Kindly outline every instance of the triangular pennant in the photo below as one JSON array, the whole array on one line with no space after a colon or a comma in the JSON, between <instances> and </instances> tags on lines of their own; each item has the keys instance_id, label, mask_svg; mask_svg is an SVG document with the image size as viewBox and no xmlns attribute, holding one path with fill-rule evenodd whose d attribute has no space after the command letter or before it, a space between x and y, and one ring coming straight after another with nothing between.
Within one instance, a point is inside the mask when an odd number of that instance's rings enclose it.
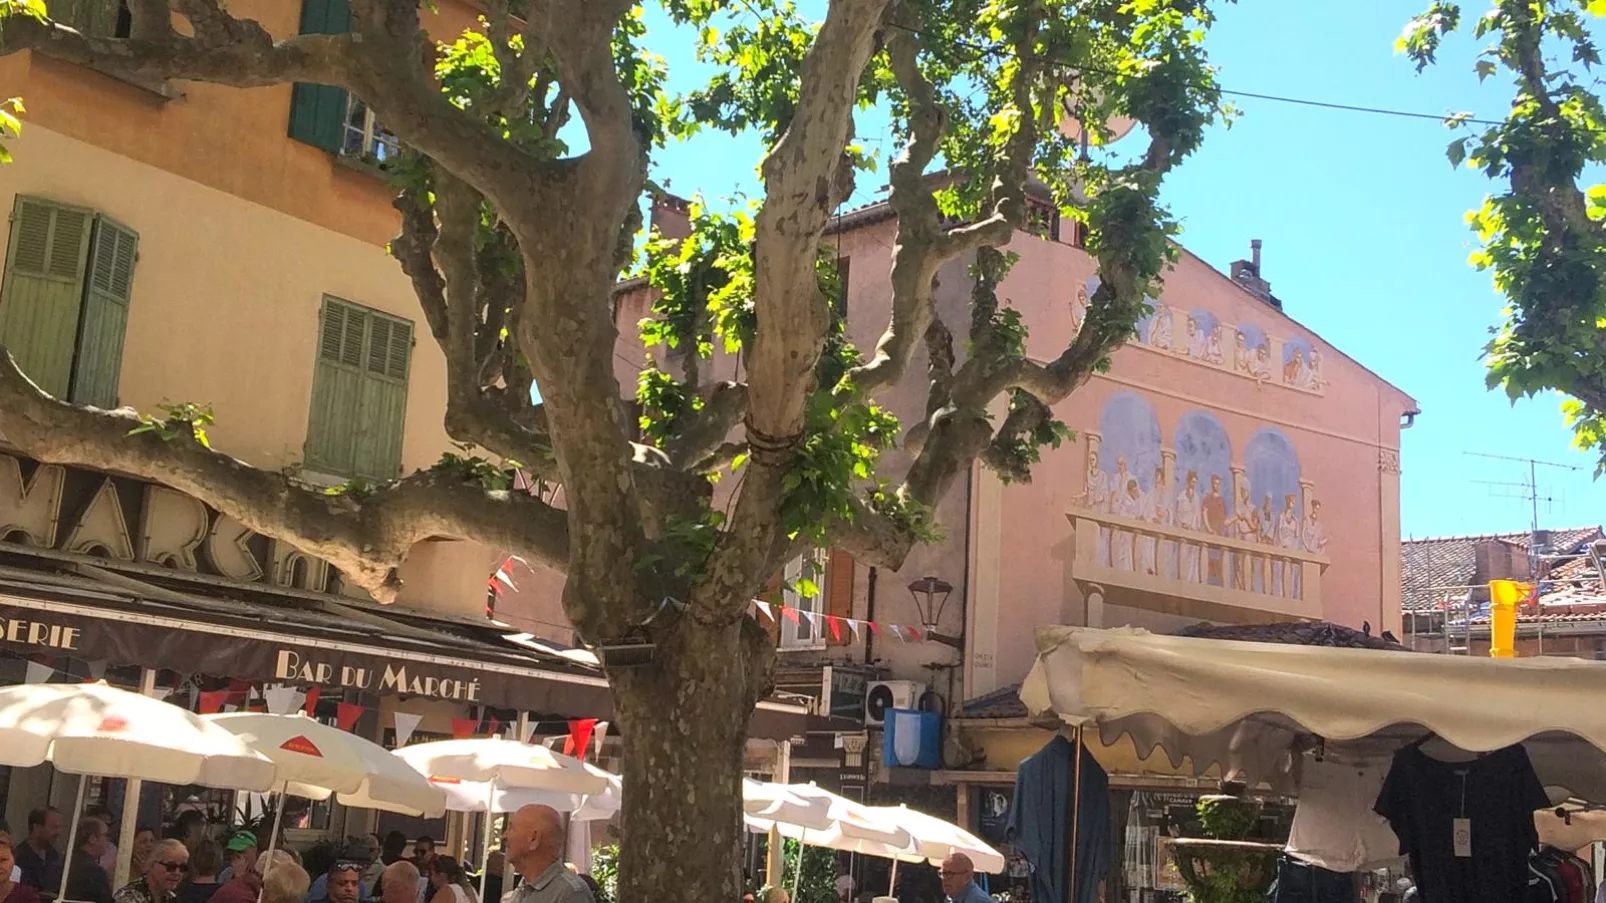
<instances>
[{"instance_id":1,"label":"triangular pennant","mask_svg":"<svg viewBox=\"0 0 1606 903\"><path fill-rule=\"evenodd\" d=\"M873 635L879 637L882 632L882 627L878 622L868 621L866 623L870 629Z\"/></svg>"},{"instance_id":2,"label":"triangular pennant","mask_svg":"<svg viewBox=\"0 0 1606 903\"><path fill-rule=\"evenodd\" d=\"M855 644L861 640L861 628L862 622L856 619L846 619L853 637Z\"/></svg>"},{"instance_id":3,"label":"triangular pennant","mask_svg":"<svg viewBox=\"0 0 1606 903\"><path fill-rule=\"evenodd\" d=\"M297 708L299 692L293 687L282 684L264 687L263 692L267 712L278 715L289 714Z\"/></svg>"},{"instance_id":4,"label":"triangular pennant","mask_svg":"<svg viewBox=\"0 0 1606 903\"><path fill-rule=\"evenodd\" d=\"M811 628L814 632L818 633L820 626L820 620L821 616L818 612L804 610L801 613L803 617L807 618Z\"/></svg>"},{"instance_id":5,"label":"triangular pennant","mask_svg":"<svg viewBox=\"0 0 1606 903\"><path fill-rule=\"evenodd\" d=\"M321 696L321 688L317 686L312 686L305 693L304 710L308 717L316 717L316 712Z\"/></svg>"},{"instance_id":6,"label":"triangular pennant","mask_svg":"<svg viewBox=\"0 0 1606 903\"><path fill-rule=\"evenodd\" d=\"M919 642L925 640L920 631L913 627L907 627L903 629L912 637L914 641Z\"/></svg>"},{"instance_id":7,"label":"triangular pennant","mask_svg":"<svg viewBox=\"0 0 1606 903\"><path fill-rule=\"evenodd\" d=\"M50 664L33 659L26 661L25 674L25 682L31 684L48 683L55 670Z\"/></svg>"},{"instance_id":8,"label":"triangular pennant","mask_svg":"<svg viewBox=\"0 0 1606 903\"><path fill-rule=\"evenodd\" d=\"M605 739L609 729L609 722L602 721L597 724L593 744L594 749L593 758L596 759L601 757Z\"/></svg>"},{"instance_id":9,"label":"triangular pennant","mask_svg":"<svg viewBox=\"0 0 1606 903\"><path fill-rule=\"evenodd\" d=\"M526 721L523 726L521 732L520 741L527 744L532 742L532 739L538 726L538 722L532 721Z\"/></svg>"},{"instance_id":10,"label":"triangular pennant","mask_svg":"<svg viewBox=\"0 0 1606 903\"><path fill-rule=\"evenodd\" d=\"M467 739L474 736L480 725L480 720L475 718L452 719L452 731L454 739Z\"/></svg>"},{"instance_id":11,"label":"triangular pennant","mask_svg":"<svg viewBox=\"0 0 1606 903\"><path fill-rule=\"evenodd\" d=\"M786 619L794 624L800 624L800 619L798 610L789 606L780 606L781 613Z\"/></svg>"},{"instance_id":12,"label":"triangular pennant","mask_svg":"<svg viewBox=\"0 0 1606 903\"><path fill-rule=\"evenodd\" d=\"M199 694L199 710L201 714L214 714L222 711L230 695L229 689L210 691L204 691Z\"/></svg>"},{"instance_id":13,"label":"triangular pennant","mask_svg":"<svg viewBox=\"0 0 1606 903\"><path fill-rule=\"evenodd\" d=\"M840 643L842 638L840 619L835 616L827 616L827 621L833 641Z\"/></svg>"},{"instance_id":14,"label":"triangular pennant","mask_svg":"<svg viewBox=\"0 0 1606 903\"><path fill-rule=\"evenodd\" d=\"M361 704L341 702L337 707L337 725L341 730L349 732L353 731L364 710Z\"/></svg>"},{"instance_id":15,"label":"triangular pennant","mask_svg":"<svg viewBox=\"0 0 1606 903\"><path fill-rule=\"evenodd\" d=\"M887 624L887 629L891 631L900 641L900 642L907 643L907 639L904 635L899 625L891 624Z\"/></svg>"},{"instance_id":16,"label":"triangular pennant","mask_svg":"<svg viewBox=\"0 0 1606 903\"><path fill-rule=\"evenodd\" d=\"M598 718L569 720L569 735L565 742L564 754L574 756L584 761L586 757L593 734L598 723Z\"/></svg>"},{"instance_id":17,"label":"triangular pennant","mask_svg":"<svg viewBox=\"0 0 1606 903\"><path fill-rule=\"evenodd\" d=\"M776 620L774 612L771 604L760 600L754 600L754 604L772 623Z\"/></svg>"},{"instance_id":18,"label":"triangular pennant","mask_svg":"<svg viewBox=\"0 0 1606 903\"><path fill-rule=\"evenodd\" d=\"M91 681L98 681L103 679L108 666L108 660L93 660L86 662Z\"/></svg>"},{"instance_id":19,"label":"triangular pennant","mask_svg":"<svg viewBox=\"0 0 1606 903\"><path fill-rule=\"evenodd\" d=\"M397 747L405 746L422 719L422 715L397 711L393 715Z\"/></svg>"}]
</instances>

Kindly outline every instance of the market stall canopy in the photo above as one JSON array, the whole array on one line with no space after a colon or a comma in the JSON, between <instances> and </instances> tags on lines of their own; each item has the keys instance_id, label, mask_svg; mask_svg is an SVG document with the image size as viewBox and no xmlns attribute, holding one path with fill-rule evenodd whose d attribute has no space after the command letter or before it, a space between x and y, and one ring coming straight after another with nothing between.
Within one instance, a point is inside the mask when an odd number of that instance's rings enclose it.
<instances>
[{"instance_id":1,"label":"market stall canopy","mask_svg":"<svg viewBox=\"0 0 1606 903\"><path fill-rule=\"evenodd\" d=\"M869 810L883 822L905 829L911 836L910 852L933 865L939 865L952 854L963 854L969 858L979 873L1003 873L1006 864L1003 856L989 845L955 825L934 816L901 805L894 807L873 807Z\"/></svg>"},{"instance_id":2,"label":"market stall canopy","mask_svg":"<svg viewBox=\"0 0 1606 903\"><path fill-rule=\"evenodd\" d=\"M1606 712L1598 703L1606 691L1606 664L1563 658L1495 659L1160 636L1138 629L1049 627L1036 630L1038 658L1019 695L1032 715L1096 729L1106 745L1128 734L1144 758L1162 749L1175 768L1189 761L1196 775L1218 766L1226 777L1290 792L1297 784L1296 742L1342 744L1357 754L1387 758L1397 747L1432 732L1446 744L1473 754L1520 743L1526 746L1542 781L1588 799L1606 799Z\"/></svg>"},{"instance_id":3,"label":"market stall canopy","mask_svg":"<svg viewBox=\"0 0 1606 903\"><path fill-rule=\"evenodd\" d=\"M49 761L60 771L73 774L136 778L178 785L196 784L210 787L261 792L276 784L276 765L228 731L188 711L155 698L115 688L100 682L92 684L26 684L0 689L0 766L29 767Z\"/></svg>"},{"instance_id":4,"label":"market stall canopy","mask_svg":"<svg viewBox=\"0 0 1606 903\"><path fill-rule=\"evenodd\" d=\"M300 714L230 713L202 717L242 739L247 745L271 759L278 768L277 780L293 795L321 801L334 794L342 805L434 818L445 812L445 794L409 765L378 744Z\"/></svg>"}]
</instances>

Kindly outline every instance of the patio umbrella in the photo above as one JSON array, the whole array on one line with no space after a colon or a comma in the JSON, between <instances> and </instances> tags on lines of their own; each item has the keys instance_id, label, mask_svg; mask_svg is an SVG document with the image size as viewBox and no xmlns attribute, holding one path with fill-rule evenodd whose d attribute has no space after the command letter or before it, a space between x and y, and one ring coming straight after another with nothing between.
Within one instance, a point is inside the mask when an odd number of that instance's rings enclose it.
<instances>
[{"instance_id":1,"label":"patio umbrella","mask_svg":"<svg viewBox=\"0 0 1606 903\"><path fill-rule=\"evenodd\" d=\"M622 782L620 778L600 768L587 764L586 769L608 781L607 789L599 794L575 794L536 789L503 787L487 782L462 781L458 779L435 777L429 783L445 793L447 810L459 812L485 812L488 797L490 812L500 814L513 812L527 805L546 805L569 815L571 821L580 822L607 820L617 813L621 805Z\"/></svg>"},{"instance_id":2,"label":"patio umbrella","mask_svg":"<svg viewBox=\"0 0 1606 903\"><path fill-rule=\"evenodd\" d=\"M994 848L962 829L940 818L901 805L894 807L872 807L871 812L888 824L894 825L907 831L912 839L909 851L934 865L940 865L942 861L957 853L967 856L979 871L993 873L1003 871L1006 860Z\"/></svg>"},{"instance_id":3,"label":"patio umbrella","mask_svg":"<svg viewBox=\"0 0 1606 903\"><path fill-rule=\"evenodd\" d=\"M485 804L478 811L485 811L483 850L488 857L496 789L539 790L582 795L603 794L609 787L608 779L589 770L577 759L556 753L543 746L496 738L475 738L424 743L396 750L394 754L438 785L458 781L482 784L485 788ZM488 869L481 868L480 897L484 897Z\"/></svg>"},{"instance_id":4,"label":"patio umbrella","mask_svg":"<svg viewBox=\"0 0 1606 903\"><path fill-rule=\"evenodd\" d=\"M783 822L800 826L812 830L826 830L830 825L829 802L820 797L805 797L792 792L788 785L755 781L743 778L744 815L750 820L768 823Z\"/></svg>"},{"instance_id":5,"label":"patio umbrella","mask_svg":"<svg viewBox=\"0 0 1606 903\"><path fill-rule=\"evenodd\" d=\"M746 815L744 820L750 829L762 832L774 830L781 836L798 840L801 845L810 845L895 859L909 854L912 836L903 828L887 823L872 809L811 784L784 785L786 790L793 797L806 801L811 807L824 806L826 823L823 829L777 817L768 818ZM794 878L794 897L802 870L800 849L800 863ZM813 819L815 811L811 808L808 815Z\"/></svg>"},{"instance_id":6,"label":"patio umbrella","mask_svg":"<svg viewBox=\"0 0 1606 903\"><path fill-rule=\"evenodd\" d=\"M0 688L0 765L31 767L50 761L57 770L81 776L66 849L74 850L88 775L134 778L178 785L196 785L260 792L273 786L277 769L272 761L251 749L236 736L190 712L155 698L111 687L104 682L89 684L29 684ZM64 895L68 869L64 867L57 897Z\"/></svg>"}]
</instances>

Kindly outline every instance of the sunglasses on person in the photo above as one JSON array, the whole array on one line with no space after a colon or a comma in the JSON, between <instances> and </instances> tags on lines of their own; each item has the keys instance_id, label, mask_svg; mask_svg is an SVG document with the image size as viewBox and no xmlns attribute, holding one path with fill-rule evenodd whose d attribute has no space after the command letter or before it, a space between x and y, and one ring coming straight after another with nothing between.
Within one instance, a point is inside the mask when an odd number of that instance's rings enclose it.
<instances>
[{"instance_id":1,"label":"sunglasses on person","mask_svg":"<svg viewBox=\"0 0 1606 903\"><path fill-rule=\"evenodd\" d=\"M185 873L189 871L190 867L189 862L178 862L165 861L158 863L170 873Z\"/></svg>"},{"instance_id":2,"label":"sunglasses on person","mask_svg":"<svg viewBox=\"0 0 1606 903\"><path fill-rule=\"evenodd\" d=\"M367 868L365 864L355 860L338 860L331 869L331 873L348 872L356 872L360 874Z\"/></svg>"}]
</instances>

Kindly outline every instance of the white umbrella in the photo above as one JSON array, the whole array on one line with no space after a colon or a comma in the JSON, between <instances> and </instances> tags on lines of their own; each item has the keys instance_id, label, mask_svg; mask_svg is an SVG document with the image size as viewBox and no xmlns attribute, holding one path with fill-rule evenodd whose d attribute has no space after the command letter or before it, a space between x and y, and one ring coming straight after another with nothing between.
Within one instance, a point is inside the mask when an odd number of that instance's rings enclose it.
<instances>
[{"instance_id":1,"label":"white umbrella","mask_svg":"<svg viewBox=\"0 0 1606 903\"><path fill-rule=\"evenodd\" d=\"M825 808L826 825L823 829L777 817L744 816L744 820L750 829L761 832L774 831L784 837L798 840L801 846L810 845L895 859L907 855L913 839L905 829L885 822L872 809L811 784L785 785L788 794L807 803L806 817L815 821L818 805ZM801 849L799 867L794 876L794 897L801 871Z\"/></svg>"},{"instance_id":2,"label":"white umbrella","mask_svg":"<svg viewBox=\"0 0 1606 903\"><path fill-rule=\"evenodd\" d=\"M750 820L767 824L784 822L812 830L826 830L830 825L829 802L819 797L804 797L791 791L787 785L743 778L744 815Z\"/></svg>"},{"instance_id":3,"label":"white umbrella","mask_svg":"<svg viewBox=\"0 0 1606 903\"><path fill-rule=\"evenodd\" d=\"M440 816L446 809L446 795L410 766L376 743L297 713L290 715L254 713L234 713L206 716L206 720L225 728L278 765L277 781L283 791L306 798L320 800L333 795L344 805L432 818Z\"/></svg>"},{"instance_id":4,"label":"white umbrella","mask_svg":"<svg viewBox=\"0 0 1606 903\"><path fill-rule=\"evenodd\" d=\"M980 872L1000 873L1005 867L1005 858L989 845L962 829L940 818L901 805L896 807L872 807L871 811L885 823L897 826L907 831L913 840L908 850L934 865L940 865L943 860L956 853L966 855Z\"/></svg>"},{"instance_id":5,"label":"white umbrella","mask_svg":"<svg viewBox=\"0 0 1606 903\"><path fill-rule=\"evenodd\" d=\"M28 768L48 761L64 773L134 778L178 785L196 785L259 792L268 790L274 783L276 767L272 761L251 749L233 734L188 711L155 698L114 688L102 682L90 684L26 684L0 689L0 764ZM74 850L87 779L81 777L66 848ZM63 868L58 897L64 896L68 869Z\"/></svg>"},{"instance_id":6,"label":"white umbrella","mask_svg":"<svg viewBox=\"0 0 1606 903\"><path fill-rule=\"evenodd\" d=\"M577 759L556 753L543 746L496 738L475 738L424 743L396 750L394 754L438 784L441 779L480 783L485 786L485 805L476 811L485 811L483 854L488 861L495 790L500 789L542 790L570 794L592 795L605 793L610 785L606 777L595 774ZM480 898L484 897L488 869L481 867Z\"/></svg>"},{"instance_id":7,"label":"white umbrella","mask_svg":"<svg viewBox=\"0 0 1606 903\"><path fill-rule=\"evenodd\" d=\"M430 783L445 793L447 810L459 812L486 812L488 797L490 813L501 814L513 812L527 805L547 805L560 812L568 813L571 821L580 822L607 820L617 813L621 806L622 782L619 777L587 763L586 769L606 779L609 785L603 793L587 795L535 789L502 787L493 783L465 781L453 778L432 777Z\"/></svg>"}]
</instances>

